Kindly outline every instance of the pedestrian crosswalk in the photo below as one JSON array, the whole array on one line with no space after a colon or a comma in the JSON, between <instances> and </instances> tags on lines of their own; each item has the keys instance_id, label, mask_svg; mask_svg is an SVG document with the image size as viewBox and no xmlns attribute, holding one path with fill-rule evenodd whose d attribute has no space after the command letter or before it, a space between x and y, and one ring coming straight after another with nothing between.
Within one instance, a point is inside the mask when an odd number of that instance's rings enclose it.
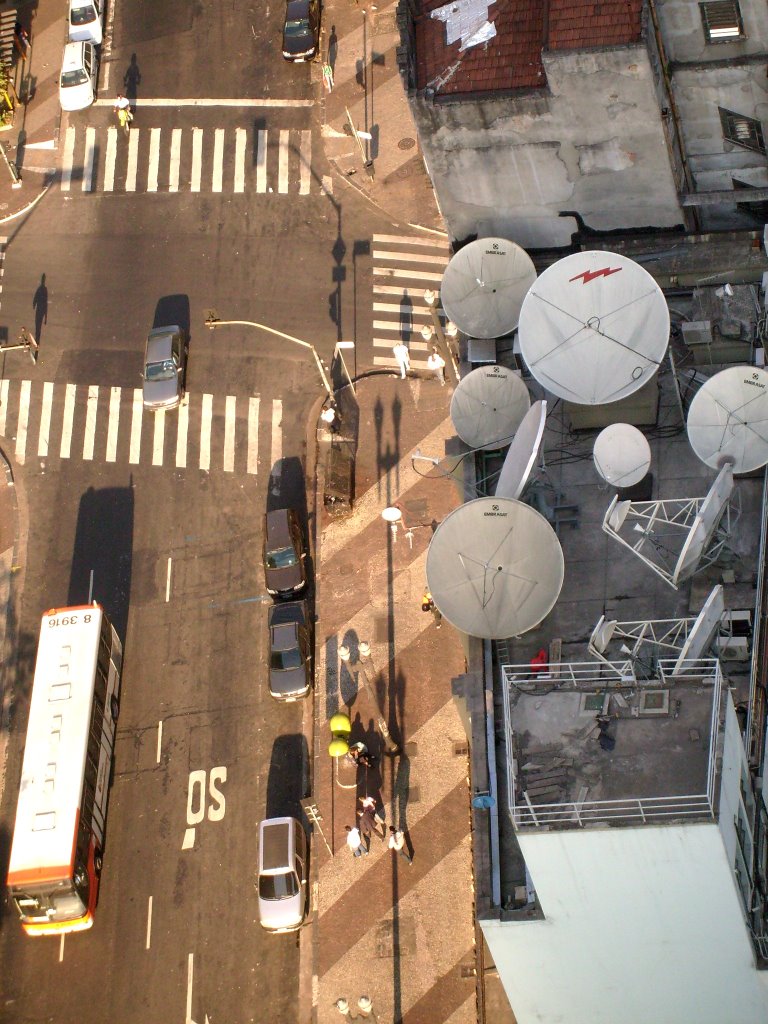
<instances>
[{"instance_id":1,"label":"pedestrian crosswalk","mask_svg":"<svg viewBox=\"0 0 768 1024\"><path fill-rule=\"evenodd\" d=\"M312 134L310 129L249 130L245 128L226 129L135 127L127 135L118 127L99 128L91 126L81 129L70 125L65 132L59 184L63 192L142 193L242 193L246 192L308 195L322 191L321 179L311 171Z\"/></svg>"},{"instance_id":2,"label":"pedestrian crosswalk","mask_svg":"<svg viewBox=\"0 0 768 1024\"><path fill-rule=\"evenodd\" d=\"M261 401L260 396L215 396L209 393L188 393L180 408L166 412L144 412L141 389L6 379L0 382L0 435L13 442L6 447L20 465L35 459L101 461L108 463L146 464L214 472L256 474L268 456L270 470L282 457L283 402L278 399Z\"/></svg>"},{"instance_id":3,"label":"pedestrian crosswalk","mask_svg":"<svg viewBox=\"0 0 768 1024\"><path fill-rule=\"evenodd\" d=\"M382 234L373 234L373 327L374 365L397 367L391 348L401 339L409 346L411 368L426 369L426 361L432 345L422 335L422 329L433 324L432 314L424 298L425 291L431 290L439 294L443 274L450 257L447 240L422 236L405 236ZM440 310L441 323L444 316Z\"/></svg>"}]
</instances>

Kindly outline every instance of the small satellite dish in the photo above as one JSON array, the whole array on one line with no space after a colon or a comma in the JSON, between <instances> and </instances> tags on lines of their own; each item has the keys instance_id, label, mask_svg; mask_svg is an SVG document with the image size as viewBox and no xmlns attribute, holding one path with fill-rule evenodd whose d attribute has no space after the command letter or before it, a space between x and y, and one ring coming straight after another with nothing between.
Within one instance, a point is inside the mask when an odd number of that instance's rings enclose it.
<instances>
[{"instance_id":1,"label":"small satellite dish","mask_svg":"<svg viewBox=\"0 0 768 1024\"><path fill-rule=\"evenodd\" d=\"M602 430L596 439L593 450L593 459L597 472L608 483L618 488L624 488L632 486L644 478L649 470L651 461L651 453L649 444L642 432L632 425L624 423L615 423Z\"/></svg>"},{"instance_id":2,"label":"small satellite dish","mask_svg":"<svg viewBox=\"0 0 768 1024\"><path fill-rule=\"evenodd\" d=\"M533 509L517 501L492 497L475 499L457 508L437 527L429 546L426 563L427 585L439 610L453 625L466 634L487 639L501 639L521 635L539 624L552 609L560 593L564 576L564 558L558 538L546 519Z\"/></svg>"},{"instance_id":3,"label":"small satellite dish","mask_svg":"<svg viewBox=\"0 0 768 1024\"><path fill-rule=\"evenodd\" d=\"M525 487L535 463L542 440L546 421L547 404L545 400L540 400L532 406L520 425L507 453L498 479L495 491L496 497L515 499L519 498Z\"/></svg>"},{"instance_id":4,"label":"small satellite dish","mask_svg":"<svg viewBox=\"0 0 768 1024\"><path fill-rule=\"evenodd\" d=\"M441 288L442 305L449 318L464 334L479 338L497 338L508 334L517 327L521 307L526 293L537 276L532 260L521 247L510 241L496 237L480 239L469 243L455 253L444 272Z\"/></svg>"},{"instance_id":5,"label":"small satellite dish","mask_svg":"<svg viewBox=\"0 0 768 1024\"><path fill-rule=\"evenodd\" d=\"M724 513L734 487L733 473L730 465L726 464L720 471L705 498L695 518L694 522L682 548L673 575L674 584L684 581L694 574L698 564L708 547Z\"/></svg>"},{"instance_id":6,"label":"small satellite dish","mask_svg":"<svg viewBox=\"0 0 768 1024\"><path fill-rule=\"evenodd\" d=\"M400 522L402 518L402 510L396 506L388 506L382 510L381 515L386 522L393 524Z\"/></svg>"},{"instance_id":7,"label":"small satellite dish","mask_svg":"<svg viewBox=\"0 0 768 1024\"><path fill-rule=\"evenodd\" d=\"M718 468L730 460L734 473L750 472L768 463L768 373L764 369L747 366L734 366L719 372L704 383L691 402L687 422L688 439L695 453L708 466Z\"/></svg>"},{"instance_id":8,"label":"small satellite dish","mask_svg":"<svg viewBox=\"0 0 768 1024\"><path fill-rule=\"evenodd\" d=\"M460 438L471 448L497 449L508 445L530 407L530 395L520 376L507 368L496 366L482 366L472 371L460 381L451 399L450 413L453 424Z\"/></svg>"},{"instance_id":9,"label":"small satellite dish","mask_svg":"<svg viewBox=\"0 0 768 1024\"><path fill-rule=\"evenodd\" d=\"M612 252L587 251L567 256L547 268L533 284L525 297L520 314L518 335L522 355L536 380L554 395L577 404L598 405L615 402L637 391L655 374L666 351L669 335L669 312L662 291L648 272L632 260Z\"/></svg>"},{"instance_id":10,"label":"small satellite dish","mask_svg":"<svg viewBox=\"0 0 768 1024\"><path fill-rule=\"evenodd\" d=\"M704 656L711 645L720 626L724 610L724 598L722 585L717 585L712 590L689 632L686 640L681 650L671 674L675 675L683 671L685 662L698 660Z\"/></svg>"}]
</instances>

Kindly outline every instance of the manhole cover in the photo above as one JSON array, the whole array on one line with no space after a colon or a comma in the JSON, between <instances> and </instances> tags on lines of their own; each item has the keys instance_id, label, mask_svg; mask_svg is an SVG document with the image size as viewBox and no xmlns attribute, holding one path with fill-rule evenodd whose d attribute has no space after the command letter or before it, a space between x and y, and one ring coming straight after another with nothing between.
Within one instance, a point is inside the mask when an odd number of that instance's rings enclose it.
<instances>
[{"instance_id":1,"label":"manhole cover","mask_svg":"<svg viewBox=\"0 0 768 1024\"><path fill-rule=\"evenodd\" d=\"M397 145L400 150L408 150L412 148L417 144L414 138L407 137L400 140Z\"/></svg>"}]
</instances>

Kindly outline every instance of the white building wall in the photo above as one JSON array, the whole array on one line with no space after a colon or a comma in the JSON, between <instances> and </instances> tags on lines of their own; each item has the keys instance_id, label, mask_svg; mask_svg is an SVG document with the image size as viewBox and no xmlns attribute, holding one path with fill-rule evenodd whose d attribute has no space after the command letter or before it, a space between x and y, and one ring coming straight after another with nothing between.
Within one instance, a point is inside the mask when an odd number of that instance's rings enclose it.
<instances>
[{"instance_id":1,"label":"white building wall","mask_svg":"<svg viewBox=\"0 0 768 1024\"><path fill-rule=\"evenodd\" d=\"M717 823L705 824L519 834L520 845L544 914L544 920L511 922L482 921L482 927L518 1024L761 1024L768 1019L768 972L757 972L731 868Z\"/></svg>"},{"instance_id":2,"label":"white building wall","mask_svg":"<svg viewBox=\"0 0 768 1024\"><path fill-rule=\"evenodd\" d=\"M710 61L718 60L731 61L744 56L765 53L768 40L768 5L762 0L738 0L745 33L745 39L707 43L698 2L691 0L654 0L668 59L673 62Z\"/></svg>"}]
</instances>

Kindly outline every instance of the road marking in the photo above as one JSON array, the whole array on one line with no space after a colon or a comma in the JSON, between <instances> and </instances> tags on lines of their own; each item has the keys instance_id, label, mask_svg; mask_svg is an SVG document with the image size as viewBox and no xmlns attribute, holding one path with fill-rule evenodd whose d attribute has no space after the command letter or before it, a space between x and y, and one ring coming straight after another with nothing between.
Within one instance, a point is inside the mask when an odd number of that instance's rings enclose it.
<instances>
[{"instance_id":1,"label":"road marking","mask_svg":"<svg viewBox=\"0 0 768 1024\"><path fill-rule=\"evenodd\" d=\"M170 156L169 179L169 192L177 192L179 187L180 166L181 152L182 132L182 128L174 128L172 132Z\"/></svg>"},{"instance_id":2,"label":"road marking","mask_svg":"<svg viewBox=\"0 0 768 1024\"><path fill-rule=\"evenodd\" d=\"M257 193L266 193L267 185L266 171L267 161L267 144L268 134L267 130L259 130L257 134L256 176L256 183Z\"/></svg>"},{"instance_id":3,"label":"road marking","mask_svg":"<svg viewBox=\"0 0 768 1024\"><path fill-rule=\"evenodd\" d=\"M304 195L308 195L310 191L311 179L311 130L301 130L300 155L300 185L299 194Z\"/></svg>"},{"instance_id":4,"label":"road marking","mask_svg":"<svg viewBox=\"0 0 768 1024\"><path fill-rule=\"evenodd\" d=\"M234 193L242 193L245 189L245 161L247 138L247 134L246 130L242 128L237 128L235 135L235 156L234 189Z\"/></svg>"},{"instance_id":5,"label":"road marking","mask_svg":"<svg viewBox=\"0 0 768 1024\"><path fill-rule=\"evenodd\" d=\"M160 764L162 743L163 725L163 721L159 719L158 726L158 732L156 752L156 763Z\"/></svg>"},{"instance_id":6,"label":"road marking","mask_svg":"<svg viewBox=\"0 0 768 1024\"><path fill-rule=\"evenodd\" d=\"M443 277L443 273L411 270L386 267L379 267L373 266L373 273L374 277L379 276L394 278L401 278L414 280L417 279L427 281L442 281Z\"/></svg>"},{"instance_id":7,"label":"road marking","mask_svg":"<svg viewBox=\"0 0 768 1024\"><path fill-rule=\"evenodd\" d=\"M8 379L3 379L0 383L0 435L5 435L7 410L8 401L9 383Z\"/></svg>"},{"instance_id":8,"label":"road marking","mask_svg":"<svg viewBox=\"0 0 768 1024\"><path fill-rule=\"evenodd\" d=\"M258 448L260 398L256 396L249 399L248 429L247 458L247 474L257 474L258 468Z\"/></svg>"},{"instance_id":9,"label":"road marking","mask_svg":"<svg viewBox=\"0 0 768 1024\"><path fill-rule=\"evenodd\" d=\"M88 389L88 393L86 417L83 451L83 460L92 460L94 452L96 422L97 418L99 387L91 384Z\"/></svg>"},{"instance_id":10,"label":"road marking","mask_svg":"<svg viewBox=\"0 0 768 1024\"><path fill-rule=\"evenodd\" d=\"M436 247L445 251L448 247L447 237L445 240L406 236L383 234L373 234L372 239L374 243L387 243L403 245L415 245L429 247Z\"/></svg>"},{"instance_id":11,"label":"road marking","mask_svg":"<svg viewBox=\"0 0 768 1024\"><path fill-rule=\"evenodd\" d=\"M74 156L74 151L76 130L73 126L69 126L66 131L61 177L61 191L70 191Z\"/></svg>"},{"instance_id":12,"label":"road marking","mask_svg":"<svg viewBox=\"0 0 768 1024\"><path fill-rule=\"evenodd\" d=\"M385 285L374 283L373 288L374 294L381 295L396 295L402 298L408 298L422 302L424 301L424 293L426 289L418 287L409 289L407 286L397 285Z\"/></svg>"},{"instance_id":13,"label":"road marking","mask_svg":"<svg viewBox=\"0 0 768 1024\"><path fill-rule=\"evenodd\" d=\"M132 414L129 455L129 464L138 464L140 460L141 432L143 409L143 396L141 388L136 388L133 393Z\"/></svg>"},{"instance_id":14,"label":"road marking","mask_svg":"<svg viewBox=\"0 0 768 1024\"><path fill-rule=\"evenodd\" d=\"M129 134L128 159L125 187L126 192L136 192L136 186L138 159L139 139L140 129L132 129Z\"/></svg>"},{"instance_id":15,"label":"road marking","mask_svg":"<svg viewBox=\"0 0 768 1024\"><path fill-rule=\"evenodd\" d=\"M427 263L441 265L447 265L449 261L448 255L427 254L408 252L403 252L380 250L375 250L371 253L373 258L401 262Z\"/></svg>"},{"instance_id":16,"label":"road marking","mask_svg":"<svg viewBox=\"0 0 768 1024\"><path fill-rule=\"evenodd\" d=\"M430 316L430 308L426 306L415 305L411 299L410 305L407 301L398 303L374 302L372 308L374 312L391 312L400 314L404 316L417 315L426 316ZM411 296L404 296L407 300Z\"/></svg>"},{"instance_id":17,"label":"road marking","mask_svg":"<svg viewBox=\"0 0 768 1024\"><path fill-rule=\"evenodd\" d=\"M227 396L225 406L225 424L224 445L223 468L224 472L234 472L235 446L236 410L236 396Z\"/></svg>"},{"instance_id":18,"label":"road marking","mask_svg":"<svg viewBox=\"0 0 768 1024\"><path fill-rule=\"evenodd\" d=\"M115 170L117 151L117 130L114 126L107 129L107 143L104 182L104 191L112 192L114 188Z\"/></svg>"},{"instance_id":19,"label":"road marking","mask_svg":"<svg viewBox=\"0 0 768 1024\"><path fill-rule=\"evenodd\" d=\"M47 457L49 449L49 440L54 386L53 382L44 382L43 395L40 423L38 446L38 457Z\"/></svg>"},{"instance_id":20,"label":"road marking","mask_svg":"<svg viewBox=\"0 0 768 1024\"><path fill-rule=\"evenodd\" d=\"M163 465L164 443L165 410L159 410L154 413L154 426L153 445L152 466L159 466Z\"/></svg>"},{"instance_id":21,"label":"road marking","mask_svg":"<svg viewBox=\"0 0 768 1024\"><path fill-rule=\"evenodd\" d=\"M94 573L94 569L91 569L89 573L89 587L87 604L91 605L93 598Z\"/></svg>"},{"instance_id":22,"label":"road marking","mask_svg":"<svg viewBox=\"0 0 768 1024\"><path fill-rule=\"evenodd\" d=\"M172 558L173 557L169 556L167 566L166 592L166 596L165 598L167 604L170 599L171 584L172 572Z\"/></svg>"},{"instance_id":23,"label":"road marking","mask_svg":"<svg viewBox=\"0 0 768 1024\"><path fill-rule=\"evenodd\" d=\"M208 471L210 467L211 427L213 396L210 394L203 394L202 399L202 416L201 425L199 469Z\"/></svg>"},{"instance_id":24,"label":"road marking","mask_svg":"<svg viewBox=\"0 0 768 1024\"><path fill-rule=\"evenodd\" d=\"M161 128L152 128L150 133L149 163L147 189L148 192L156 192L158 188L158 180L160 149L161 133Z\"/></svg>"},{"instance_id":25,"label":"road marking","mask_svg":"<svg viewBox=\"0 0 768 1024\"><path fill-rule=\"evenodd\" d=\"M148 98L142 97L140 101L141 107L162 107L166 106L175 107L234 107L309 108L313 106L314 100L259 98L249 98L245 99L233 98L206 99L202 98ZM101 98L96 100L93 105L97 107L106 106L114 106L114 99Z\"/></svg>"},{"instance_id":26,"label":"road marking","mask_svg":"<svg viewBox=\"0 0 768 1024\"><path fill-rule=\"evenodd\" d=\"M59 962L62 962L64 958L65 941L66 933L62 933L60 942L59 957Z\"/></svg>"},{"instance_id":27,"label":"road marking","mask_svg":"<svg viewBox=\"0 0 768 1024\"><path fill-rule=\"evenodd\" d=\"M85 145L84 168L82 183L82 191L87 192L92 191L95 154L95 128L89 126L86 130Z\"/></svg>"},{"instance_id":28,"label":"road marking","mask_svg":"<svg viewBox=\"0 0 768 1024\"><path fill-rule=\"evenodd\" d=\"M282 457L282 400L274 399L272 406L272 424L270 473L274 474L274 466L279 463ZM276 478L279 478L279 470Z\"/></svg>"},{"instance_id":29,"label":"road marking","mask_svg":"<svg viewBox=\"0 0 768 1024\"><path fill-rule=\"evenodd\" d=\"M152 913L153 896L148 896L148 908L147 927L145 948L150 949L151 935Z\"/></svg>"},{"instance_id":30,"label":"road marking","mask_svg":"<svg viewBox=\"0 0 768 1024\"><path fill-rule=\"evenodd\" d=\"M187 445L189 404L188 399L180 405L178 412L177 434L176 457L176 466L179 468L186 468L187 461L186 457Z\"/></svg>"},{"instance_id":31,"label":"road marking","mask_svg":"<svg viewBox=\"0 0 768 1024\"><path fill-rule=\"evenodd\" d=\"M192 165L191 192L199 192L201 187L202 155L203 130L199 128L194 128L192 134Z\"/></svg>"},{"instance_id":32,"label":"road marking","mask_svg":"<svg viewBox=\"0 0 768 1024\"><path fill-rule=\"evenodd\" d=\"M223 185L223 167L224 143L225 129L215 129L214 136L213 170L212 177L212 192L221 192Z\"/></svg>"},{"instance_id":33,"label":"road marking","mask_svg":"<svg viewBox=\"0 0 768 1024\"><path fill-rule=\"evenodd\" d=\"M31 380L23 380L21 386L20 393L18 417L16 443L15 452L17 461L23 465L25 461L25 457L28 425L31 384Z\"/></svg>"},{"instance_id":34,"label":"road marking","mask_svg":"<svg viewBox=\"0 0 768 1024\"><path fill-rule=\"evenodd\" d=\"M62 423L62 433L60 449L60 458L69 458L71 453L72 432L76 393L76 385L72 384L66 384L65 398Z\"/></svg>"},{"instance_id":35,"label":"road marking","mask_svg":"<svg viewBox=\"0 0 768 1024\"><path fill-rule=\"evenodd\" d=\"M106 451L106 462L116 462L121 392L121 387L111 387L110 394Z\"/></svg>"},{"instance_id":36,"label":"road marking","mask_svg":"<svg viewBox=\"0 0 768 1024\"><path fill-rule=\"evenodd\" d=\"M280 130L279 137L278 176L278 193L283 194L288 193L289 148L289 130Z\"/></svg>"}]
</instances>

